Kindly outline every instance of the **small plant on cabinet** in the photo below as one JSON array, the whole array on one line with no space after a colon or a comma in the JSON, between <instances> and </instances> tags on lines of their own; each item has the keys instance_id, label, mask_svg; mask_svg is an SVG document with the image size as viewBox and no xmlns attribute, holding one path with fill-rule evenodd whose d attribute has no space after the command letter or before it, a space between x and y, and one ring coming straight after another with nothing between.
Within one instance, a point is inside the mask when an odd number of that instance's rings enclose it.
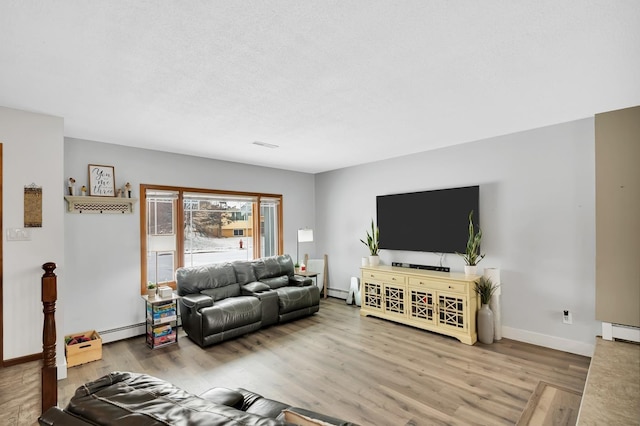
<instances>
[{"instance_id":1,"label":"small plant on cabinet","mask_svg":"<svg viewBox=\"0 0 640 426\"><path fill-rule=\"evenodd\" d=\"M360 239L361 242L368 247L371 256L377 256L379 252L379 229L375 225L373 219L371 221L371 233L367 232L367 236L366 240Z\"/></svg>"},{"instance_id":2,"label":"small plant on cabinet","mask_svg":"<svg viewBox=\"0 0 640 426\"><path fill-rule=\"evenodd\" d=\"M476 233L473 222L473 210L471 210L468 217L469 218L468 229L468 240L466 246L466 250L464 254L457 252L456 253L464 259L467 266L476 266L486 255L480 253L480 245L482 238L482 231L479 227Z\"/></svg>"}]
</instances>

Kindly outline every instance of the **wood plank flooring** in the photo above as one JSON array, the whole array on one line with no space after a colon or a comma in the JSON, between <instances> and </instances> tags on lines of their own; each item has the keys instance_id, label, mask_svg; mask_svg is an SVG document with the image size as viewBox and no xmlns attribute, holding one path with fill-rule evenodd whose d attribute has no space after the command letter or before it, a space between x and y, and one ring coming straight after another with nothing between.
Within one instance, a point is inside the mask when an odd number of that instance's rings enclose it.
<instances>
[{"instance_id":1,"label":"wood plank flooring","mask_svg":"<svg viewBox=\"0 0 640 426\"><path fill-rule=\"evenodd\" d=\"M272 327L202 350L181 332L179 344L153 351L147 348L143 336L103 346L103 359L69 369L67 378L59 382L59 404L64 407L79 385L115 370L142 372L162 378L196 394L215 386L248 388L267 397L365 425L515 425L540 382L582 394L589 364L589 358L504 339L491 345L465 345L451 338L371 317L360 317L358 307L346 305L342 299L322 299L320 311L311 317ZM0 424L35 424L39 411L39 363L30 363L0 370L0 410L3 414Z\"/></svg>"}]
</instances>

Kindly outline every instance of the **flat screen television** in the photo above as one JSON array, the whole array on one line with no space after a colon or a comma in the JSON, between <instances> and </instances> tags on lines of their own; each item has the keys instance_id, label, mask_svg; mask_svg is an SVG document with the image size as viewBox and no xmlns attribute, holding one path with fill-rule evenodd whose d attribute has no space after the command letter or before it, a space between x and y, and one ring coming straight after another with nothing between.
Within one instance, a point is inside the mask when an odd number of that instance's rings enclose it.
<instances>
[{"instance_id":1,"label":"flat screen television","mask_svg":"<svg viewBox=\"0 0 640 426\"><path fill-rule=\"evenodd\" d=\"M468 238L468 213L473 210L473 222L476 226L480 223L479 200L479 185L456 188L377 196L377 223L380 234L379 247L383 249L445 253L465 252Z\"/></svg>"}]
</instances>

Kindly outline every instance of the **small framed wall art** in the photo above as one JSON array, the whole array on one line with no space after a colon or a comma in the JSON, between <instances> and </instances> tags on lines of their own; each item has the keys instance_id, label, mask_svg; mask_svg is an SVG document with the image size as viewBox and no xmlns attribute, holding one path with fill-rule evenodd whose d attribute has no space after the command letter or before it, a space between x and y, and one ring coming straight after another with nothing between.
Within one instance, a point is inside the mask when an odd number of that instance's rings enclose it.
<instances>
[{"instance_id":1,"label":"small framed wall art","mask_svg":"<svg viewBox=\"0 0 640 426\"><path fill-rule=\"evenodd\" d=\"M89 187L91 196L115 197L115 174L113 166L98 165L88 164L89 174Z\"/></svg>"}]
</instances>

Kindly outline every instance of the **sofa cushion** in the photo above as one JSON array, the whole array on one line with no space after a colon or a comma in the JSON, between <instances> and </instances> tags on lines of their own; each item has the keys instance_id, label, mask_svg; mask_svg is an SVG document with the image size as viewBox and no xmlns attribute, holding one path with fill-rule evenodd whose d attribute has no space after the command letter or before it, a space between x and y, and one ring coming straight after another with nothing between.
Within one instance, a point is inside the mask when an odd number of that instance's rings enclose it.
<instances>
[{"instance_id":1,"label":"sofa cushion","mask_svg":"<svg viewBox=\"0 0 640 426\"><path fill-rule=\"evenodd\" d=\"M179 295L182 296L189 294L200 293L202 290L223 287L237 282L234 266L230 263L214 264L209 265L180 268L176 271L176 281Z\"/></svg>"},{"instance_id":2,"label":"sofa cushion","mask_svg":"<svg viewBox=\"0 0 640 426\"><path fill-rule=\"evenodd\" d=\"M202 315L202 332L203 336L207 336L238 328L251 324L260 323L262 312L261 302L258 298L251 296L238 296L220 300L211 307L205 308L200 311Z\"/></svg>"},{"instance_id":3,"label":"sofa cushion","mask_svg":"<svg viewBox=\"0 0 640 426\"><path fill-rule=\"evenodd\" d=\"M278 293L279 311L280 315L319 304L319 290L314 286L310 286L308 287L284 287L274 290Z\"/></svg>"},{"instance_id":4,"label":"sofa cushion","mask_svg":"<svg viewBox=\"0 0 640 426\"><path fill-rule=\"evenodd\" d=\"M236 283L222 287L202 290L201 293L213 298L214 301L217 301L231 297L239 296L241 293L240 285Z\"/></svg>"},{"instance_id":5,"label":"sofa cushion","mask_svg":"<svg viewBox=\"0 0 640 426\"><path fill-rule=\"evenodd\" d=\"M248 261L236 261L232 263L236 273L237 281L241 286L248 283L257 281L257 280L252 263Z\"/></svg>"},{"instance_id":6,"label":"sofa cushion","mask_svg":"<svg viewBox=\"0 0 640 426\"><path fill-rule=\"evenodd\" d=\"M273 256L259 259L251 262L252 263L257 280L262 281L266 278L276 277L284 275L292 276L294 273L294 267L292 259L289 255L281 255L279 256Z\"/></svg>"},{"instance_id":7,"label":"sofa cushion","mask_svg":"<svg viewBox=\"0 0 640 426\"><path fill-rule=\"evenodd\" d=\"M200 393L200 397L207 400L215 403L233 407L237 409L242 409L244 401L243 395L239 392L231 389L225 388L213 388L201 394Z\"/></svg>"},{"instance_id":8,"label":"sofa cushion","mask_svg":"<svg viewBox=\"0 0 640 426\"><path fill-rule=\"evenodd\" d=\"M286 275L281 275L283 276L268 278L264 278L260 281L272 289L275 289L289 285L289 277Z\"/></svg>"}]
</instances>

